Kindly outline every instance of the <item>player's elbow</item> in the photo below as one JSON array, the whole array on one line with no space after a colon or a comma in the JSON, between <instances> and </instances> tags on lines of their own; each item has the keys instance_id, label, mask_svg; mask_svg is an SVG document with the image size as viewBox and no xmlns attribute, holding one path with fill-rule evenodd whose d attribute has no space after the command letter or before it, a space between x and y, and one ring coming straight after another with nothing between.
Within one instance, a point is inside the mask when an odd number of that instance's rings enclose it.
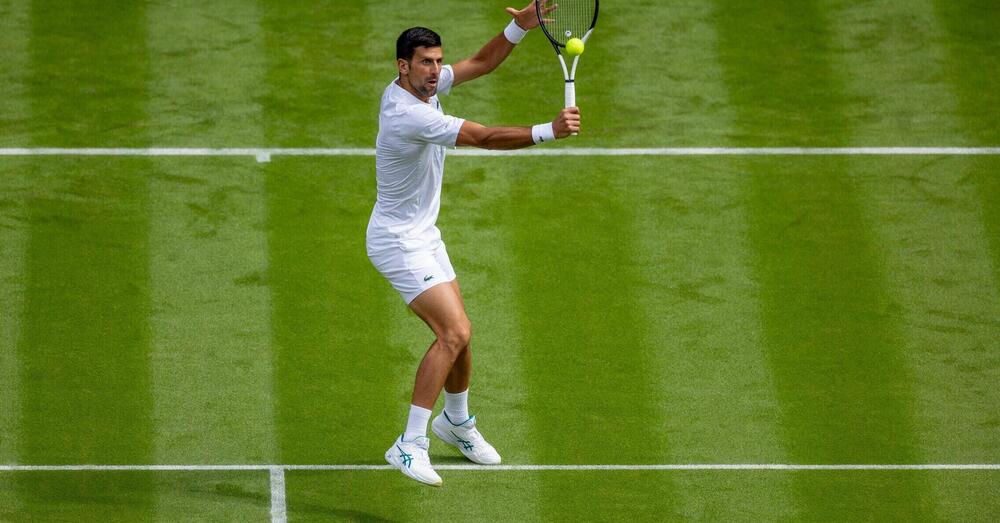
<instances>
[{"instance_id":1,"label":"player's elbow","mask_svg":"<svg viewBox=\"0 0 1000 523\"><path fill-rule=\"evenodd\" d=\"M456 143L459 146L467 146L488 149L493 141L491 137L492 133L490 128L471 122L466 122L460 130Z\"/></svg>"}]
</instances>

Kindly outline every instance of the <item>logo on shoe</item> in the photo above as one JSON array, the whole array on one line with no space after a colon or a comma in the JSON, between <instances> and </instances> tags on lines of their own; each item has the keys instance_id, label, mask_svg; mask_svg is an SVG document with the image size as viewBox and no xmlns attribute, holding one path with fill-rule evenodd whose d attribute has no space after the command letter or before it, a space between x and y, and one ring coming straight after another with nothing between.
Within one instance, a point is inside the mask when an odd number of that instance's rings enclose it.
<instances>
[{"instance_id":1,"label":"logo on shoe","mask_svg":"<svg viewBox=\"0 0 1000 523\"><path fill-rule=\"evenodd\" d=\"M407 453L397 446L400 453L400 458L404 466L409 468L413 460L412 455Z\"/></svg>"},{"instance_id":2,"label":"logo on shoe","mask_svg":"<svg viewBox=\"0 0 1000 523\"><path fill-rule=\"evenodd\" d=\"M458 436L453 432L455 431L451 431L452 434L456 439L463 447L466 450L471 450L475 447L474 446L471 442L463 439Z\"/></svg>"}]
</instances>

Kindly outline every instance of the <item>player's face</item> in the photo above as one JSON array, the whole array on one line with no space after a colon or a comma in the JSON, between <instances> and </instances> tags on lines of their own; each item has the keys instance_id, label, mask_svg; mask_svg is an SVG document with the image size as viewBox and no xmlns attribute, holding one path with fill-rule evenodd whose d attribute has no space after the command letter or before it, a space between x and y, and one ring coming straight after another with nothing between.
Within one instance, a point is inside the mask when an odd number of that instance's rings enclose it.
<instances>
[{"instance_id":1,"label":"player's face","mask_svg":"<svg viewBox=\"0 0 1000 523\"><path fill-rule=\"evenodd\" d=\"M443 63L443 53L441 47L416 47L412 60L408 62L400 60L400 71L413 90L425 98L433 96L436 92Z\"/></svg>"}]
</instances>

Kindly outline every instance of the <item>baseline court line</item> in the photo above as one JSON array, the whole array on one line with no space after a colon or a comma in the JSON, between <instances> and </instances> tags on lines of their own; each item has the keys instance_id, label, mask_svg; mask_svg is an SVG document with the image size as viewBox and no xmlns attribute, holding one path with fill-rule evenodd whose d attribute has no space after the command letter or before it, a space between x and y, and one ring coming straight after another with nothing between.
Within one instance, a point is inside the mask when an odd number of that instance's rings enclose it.
<instances>
[{"instance_id":1,"label":"baseline court line","mask_svg":"<svg viewBox=\"0 0 1000 523\"><path fill-rule=\"evenodd\" d=\"M571 147L553 148L536 147L510 151L500 151L465 148L452 150L450 154L456 156L691 156L895 156L918 155L960 156L975 155L1000 155L1000 147L686 147L664 148L575 148ZM211 157L242 156L254 157L258 162L266 163L274 156L374 156L375 148L0 148L0 156L207 156Z\"/></svg>"},{"instance_id":2,"label":"baseline court line","mask_svg":"<svg viewBox=\"0 0 1000 523\"><path fill-rule=\"evenodd\" d=\"M287 523L286 502L286 496L284 468L280 467L270 467L271 510L271 519L272 523Z\"/></svg>"},{"instance_id":3,"label":"baseline court line","mask_svg":"<svg viewBox=\"0 0 1000 523\"><path fill-rule=\"evenodd\" d=\"M565 465L499 465L449 464L434 465L436 470L497 471L628 471L659 470L669 471L704 470L767 470L790 471L823 470L831 471L858 470L882 471L887 470L1000 470L1000 463L960 464L942 464L649 464L645 465L611 464ZM396 470L391 465L352 464L330 465L287 464L281 465L94 465L83 464L79 465L0 465L0 472L33 472L46 471L53 472L76 471L270 471L273 485L276 471L339 471ZM281 478L282 485L284 478L282 473Z\"/></svg>"}]
</instances>

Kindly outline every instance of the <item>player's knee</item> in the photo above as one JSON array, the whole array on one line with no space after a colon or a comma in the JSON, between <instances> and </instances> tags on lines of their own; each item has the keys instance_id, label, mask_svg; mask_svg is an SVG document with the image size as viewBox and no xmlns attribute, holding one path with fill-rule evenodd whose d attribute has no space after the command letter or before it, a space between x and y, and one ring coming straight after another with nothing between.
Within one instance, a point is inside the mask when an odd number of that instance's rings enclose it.
<instances>
[{"instance_id":1,"label":"player's knee","mask_svg":"<svg viewBox=\"0 0 1000 523\"><path fill-rule=\"evenodd\" d=\"M441 335L440 340L443 346L452 356L457 357L464 349L468 347L471 341L472 332L470 323L467 321L460 324L453 326L448 329Z\"/></svg>"}]
</instances>

